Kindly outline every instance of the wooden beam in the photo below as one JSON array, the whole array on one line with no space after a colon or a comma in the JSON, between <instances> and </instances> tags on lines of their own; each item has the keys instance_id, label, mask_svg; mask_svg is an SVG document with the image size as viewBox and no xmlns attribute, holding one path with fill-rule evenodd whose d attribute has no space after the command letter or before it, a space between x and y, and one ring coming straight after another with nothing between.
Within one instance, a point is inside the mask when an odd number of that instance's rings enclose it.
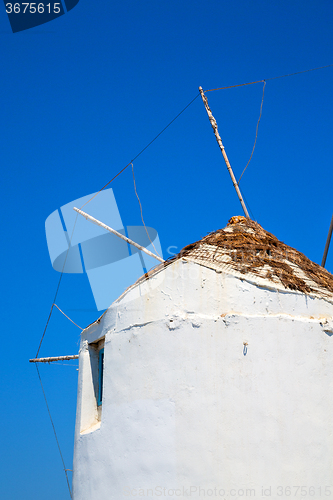
<instances>
[{"instance_id":1,"label":"wooden beam","mask_svg":"<svg viewBox=\"0 0 333 500\"><path fill-rule=\"evenodd\" d=\"M87 219L103 228L122 239L128 243L134 246L151 257L155 258L157 260L162 263L166 262L161 258L148 250L144 247L136 243L132 240L110 227L86 213L75 207L72 208L78 213L82 215Z\"/></svg>"},{"instance_id":2,"label":"wooden beam","mask_svg":"<svg viewBox=\"0 0 333 500\"><path fill-rule=\"evenodd\" d=\"M236 191L246 217L250 219L250 217L237 182L223 145L220 135L219 135L217 123L214 117L208 104L208 101L201 86L200 85L199 89L206 111L215 135L216 139L221 151L225 161L228 170L232 180L233 185Z\"/></svg>"},{"instance_id":3,"label":"wooden beam","mask_svg":"<svg viewBox=\"0 0 333 500\"><path fill-rule=\"evenodd\" d=\"M67 356L50 357L42 358L38 358L30 359L29 362L35 363L39 362L44 363L48 363L57 361L61 361L77 359L79 358L79 355L69 355Z\"/></svg>"},{"instance_id":4,"label":"wooden beam","mask_svg":"<svg viewBox=\"0 0 333 500\"><path fill-rule=\"evenodd\" d=\"M332 217L329 230L327 239L325 247L322 261L321 266L324 267L325 267L328 251L330 244L331 239L333 230L333 214Z\"/></svg>"}]
</instances>

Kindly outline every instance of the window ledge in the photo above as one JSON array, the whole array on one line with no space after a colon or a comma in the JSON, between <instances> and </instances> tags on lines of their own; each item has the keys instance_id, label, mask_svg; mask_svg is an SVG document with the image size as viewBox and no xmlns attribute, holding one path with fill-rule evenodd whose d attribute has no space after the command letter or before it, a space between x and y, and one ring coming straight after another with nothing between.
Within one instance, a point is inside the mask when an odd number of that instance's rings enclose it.
<instances>
[{"instance_id":1,"label":"window ledge","mask_svg":"<svg viewBox=\"0 0 333 500\"><path fill-rule=\"evenodd\" d=\"M93 432L99 429L101 425L101 422L99 421L97 422L86 429L81 431L80 434L81 435L88 434Z\"/></svg>"}]
</instances>

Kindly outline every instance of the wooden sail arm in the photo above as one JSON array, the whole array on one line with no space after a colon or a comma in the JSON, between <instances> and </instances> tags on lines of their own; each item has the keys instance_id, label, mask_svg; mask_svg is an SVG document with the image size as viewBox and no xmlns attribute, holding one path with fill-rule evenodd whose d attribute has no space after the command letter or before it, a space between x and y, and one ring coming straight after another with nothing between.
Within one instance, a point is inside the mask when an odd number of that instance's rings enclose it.
<instances>
[{"instance_id":1,"label":"wooden sail arm","mask_svg":"<svg viewBox=\"0 0 333 500\"><path fill-rule=\"evenodd\" d=\"M44 363L48 363L57 361L61 361L77 359L79 358L79 355L68 355L66 356L50 357L42 358L38 358L30 359L29 362L35 363L39 362Z\"/></svg>"},{"instance_id":2,"label":"wooden sail arm","mask_svg":"<svg viewBox=\"0 0 333 500\"><path fill-rule=\"evenodd\" d=\"M75 207L72 208L78 213L82 215L87 219L103 228L122 239L131 245L135 246L137 248L151 257L155 258L157 260L162 263L166 262L161 258L148 250L144 247L140 245L135 242L102 222L86 213Z\"/></svg>"},{"instance_id":3,"label":"wooden sail arm","mask_svg":"<svg viewBox=\"0 0 333 500\"><path fill-rule=\"evenodd\" d=\"M208 101L201 86L200 85L199 89L207 114L215 135L216 139L221 151L225 161L227 168L232 180L233 185L236 191L246 217L250 218L248 211L243 198L234 174L223 145L222 140L218 131L217 123L214 117L208 104Z\"/></svg>"},{"instance_id":4,"label":"wooden sail arm","mask_svg":"<svg viewBox=\"0 0 333 500\"><path fill-rule=\"evenodd\" d=\"M333 230L333 214L332 217L329 230L327 239L325 247L322 261L321 266L324 267L325 267L328 251L330 244L331 239Z\"/></svg>"}]
</instances>

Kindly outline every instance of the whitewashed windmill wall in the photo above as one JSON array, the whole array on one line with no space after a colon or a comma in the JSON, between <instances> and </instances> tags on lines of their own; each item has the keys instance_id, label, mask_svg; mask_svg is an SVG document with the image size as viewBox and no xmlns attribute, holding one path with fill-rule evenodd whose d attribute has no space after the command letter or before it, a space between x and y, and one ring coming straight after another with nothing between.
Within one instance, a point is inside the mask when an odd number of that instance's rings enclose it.
<instances>
[{"instance_id":1,"label":"whitewashed windmill wall","mask_svg":"<svg viewBox=\"0 0 333 500\"><path fill-rule=\"evenodd\" d=\"M292 491L292 498L304 498L305 487L308 498L328 497L328 486L333 496L333 327L333 278L328 272L311 262L298 252L284 245L257 224L240 217L232 219L227 227L186 248L176 259L155 269L148 280L143 278L124 293L99 320L83 331L81 344L73 478L74 500L107 500L137 497L199 498L210 496L221 498L259 497L284 498ZM98 407L98 351L104 344L103 404ZM293 486L304 486L297 493Z\"/></svg>"}]
</instances>

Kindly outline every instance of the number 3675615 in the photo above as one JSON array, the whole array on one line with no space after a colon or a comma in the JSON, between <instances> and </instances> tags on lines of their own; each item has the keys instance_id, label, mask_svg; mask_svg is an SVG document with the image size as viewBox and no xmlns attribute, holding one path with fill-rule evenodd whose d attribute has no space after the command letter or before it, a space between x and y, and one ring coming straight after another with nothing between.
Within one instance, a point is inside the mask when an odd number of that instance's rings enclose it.
<instances>
[{"instance_id":1,"label":"number 3675615","mask_svg":"<svg viewBox=\"0 0 333 500\"><path fill-rule=\"evenodd\" d=\"M50 13L60 13L61 10L60 5L59 1L58 3L50 3L46 4L42 3L6 3L6 11L8 14L13 13L45 13L43 12Z\"/></svg>"}]
</instances>

